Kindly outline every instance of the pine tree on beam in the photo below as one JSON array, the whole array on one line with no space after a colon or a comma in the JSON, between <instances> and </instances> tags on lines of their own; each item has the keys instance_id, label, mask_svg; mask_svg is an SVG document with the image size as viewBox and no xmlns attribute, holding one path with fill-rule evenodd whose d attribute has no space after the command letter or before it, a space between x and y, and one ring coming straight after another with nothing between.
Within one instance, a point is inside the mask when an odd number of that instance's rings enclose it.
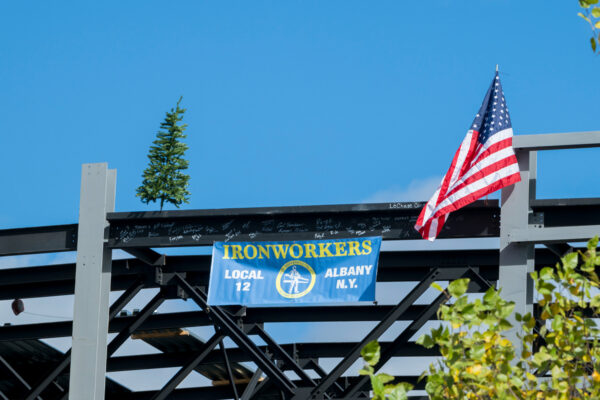
<instances>
[{"instance_id":1,"label":"pine tree on beam","mask_svg":"<svg viewBox=\"0 0 600 400\"><path fill-rule=\"evenodd\" d=\"M166 113L166 117L162 123L148 155L149 163L142 176L143 182L137 190L136 196L140 197L143 203L155 202L159 200L161 212L165 203L171 203L178 208L183 203L189 203L189 195L188 187L190 176L182 172L188 168L189 162L183 158L188 146L180 140L186 138L185 131L187 124L180 124L186 109L180 108L181 97L177 103L176 108Z\"/></svg>"}]
</instances>

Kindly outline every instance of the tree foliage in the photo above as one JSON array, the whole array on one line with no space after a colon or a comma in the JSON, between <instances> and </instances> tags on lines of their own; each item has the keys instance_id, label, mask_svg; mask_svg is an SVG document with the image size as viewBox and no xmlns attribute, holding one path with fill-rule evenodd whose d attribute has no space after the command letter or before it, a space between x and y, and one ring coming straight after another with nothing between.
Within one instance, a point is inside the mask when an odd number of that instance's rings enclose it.
<instances>
[{"instance_id":1,"label":"tree foliage","mask_svg":"<svg viewBox=\"0 0 600 400\"><path fill-rule=\"evenodd\" d=\"M407 398L407 394L413 387L410 383L402 383L393 384L394 377L388 374L384 373L375 374L374 368L380 360L380 347L377 341L370 341L361 351L361 355L366 363L363 368L359 371L359 374L369 376L372 387L373 395L373 400L403 400Z\"/></svg>"},{"instance_id":2,"label":"tree foliage","mask_svg":"<svg viewBox=\"0 0 600 400\"><path fill-rule=\"evenodd\" d=\"M589 23L592 31L592 35L590 38L590 44L593 52L600 54L600 6L597 5L600 0L579 0L579 3L582 8L582 12L577 13L579 16Z\"/></svg>"},{"instance_id":3,"label":"tree foliage","mask_svg":"<svg viewBox=\"0 0 600 400\"><path fill-rule=\"evenodd\" d=\"M188 190L189 176L182 172L188 168L189 162L183 158L188 146L180 140L186 137L184 132L188 124L180 124L186 109L180 108L181 98L177 102L176 108L166 113L164 121L160 124L160 128L148 154L149 163L142 176L143 180L141 185L137 190L136 196L140 197L142 202L146 203L160 201L160 209L162 210L165 203L170 203L178 207L183 203L188 203L190 194Z\"/></svg>"},{"instance_id":4,"label":"tree foliage","mask_svg":"<svg viewBox=\"0 0 600 400\"><path fill-rule=\"evenodd\" d=\"M452 399L500 399L539 400L600 399L600 330L593 318L600 318L600 280L595 271L600 264L600 257L597 253L598 237L588 241L587 251L567 254L554 268L547 267L531 274L538 296L539 317L537 321L532 314L516 315L523 348L521 354L516 354L515 348L505 335L512 326L508 319L514 309L514 303L502 299L499 291L489 288L482 298L470 299L466 293L469 280L463 279L452 282L445 290L437 285L431 285L443 291L451 302L440 307L438 316L444 323L419 338L417 342L427 348L439 347L441 356L421 377L427 379L426 390L431 400ZM380 393L381 384L370 370L374 393ZM374 397L381 400L386 397Z\"/></svg>"}]
</instances>

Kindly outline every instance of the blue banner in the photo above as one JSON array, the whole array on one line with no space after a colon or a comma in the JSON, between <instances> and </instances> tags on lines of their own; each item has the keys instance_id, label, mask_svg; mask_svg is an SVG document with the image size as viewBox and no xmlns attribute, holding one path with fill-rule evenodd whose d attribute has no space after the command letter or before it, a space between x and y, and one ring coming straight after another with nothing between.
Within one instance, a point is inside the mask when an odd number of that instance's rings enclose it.
<instances>
[{"instance_id":1,"label":"blue banner","mask_svg":"<svg viewBox=\"0 0 600 400\"><path fill-rule=\"evenodd\" d=\"M270 305L370 301L375 301L375 286L378 261L382 237L364 237L362 238L301 241L261 242L215 242L213 249L208 298L209 305Z\"/></svg>"}]
</instances>

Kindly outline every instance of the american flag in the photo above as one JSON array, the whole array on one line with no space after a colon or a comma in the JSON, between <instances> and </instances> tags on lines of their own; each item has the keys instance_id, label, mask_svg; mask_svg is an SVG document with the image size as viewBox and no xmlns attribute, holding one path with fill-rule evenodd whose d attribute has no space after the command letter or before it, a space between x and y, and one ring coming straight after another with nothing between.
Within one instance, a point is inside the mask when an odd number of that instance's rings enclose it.
<instances>
[{"instance_id":1,"label":"american flag","mask_svg":"<svg viewBox=\"0 0 600 400\"><path fill-rule=\"evenodd\" d=\"M497 71L495 77L487 92L482 105L453 159L450 167L438 188L422 210L415 226L423 238L433 241L439 234L450 213L487 195L502 188L520 181L520 174L516 157L512 145L513 134L511 121L499 77Z\"/></svg>"}]
</instances>

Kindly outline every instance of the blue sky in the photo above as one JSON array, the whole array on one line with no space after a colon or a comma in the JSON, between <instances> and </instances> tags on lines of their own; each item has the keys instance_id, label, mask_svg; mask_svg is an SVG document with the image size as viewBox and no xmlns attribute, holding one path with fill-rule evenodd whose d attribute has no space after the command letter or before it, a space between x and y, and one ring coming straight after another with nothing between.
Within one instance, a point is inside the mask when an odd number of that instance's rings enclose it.
<instances>
[{"instance_id":1,"label":"blue sky","mask_svg":"<svg viewBox=\"0 0 600 400\"><path fill-rule=\"evenodd\" d=\"M81 163L106 162L117 171L116 211L157 210L157 205L144 206L134 195L147 161L146 153L165 114L182 94L188 137L192 198L186 209L350 203L370 201L427 200L446 168L478 109L498 63L515 135L597 130L600 125L597 110L600 59L589 50L589 27L577 17L577 1L552 0L543 3L503 0L403 2L332 1L172 2L147 1L109 2L4 2L0 4L0 163L4 191L0 199L0 229L77 222ZM539 197L598 197L596 164L600 149L555 152L539 156ZM4 267L43 260L36 258L0 260ZM53 314L68 315L71 304L67 301ZM0 322L7 317L4 303L0 309ZM73 255L53 259L62 262Z\"/></svg>"},{"instance_id":2,"label":"blue sky","mask_svg":"<svg viewBox=\"0 0 600 400\"><path fill-rule=\"evenodd\" d=\"M383 191L390 197L444 174L491 81L495 65L500 64L501 75L516 134L597 130L598 59L589 49L587 25L577 17L577 1L548 1L541 7L519 1L480 1L451 2L265 1L241 2L111 2L98 5L75 2L6 2L0 5L0 54L1 166L5 192L0 201L0 223L4 228L76 222L77 217L81 163L105 161L118 170L117 211L153 209L135 198L148 148L165 113L182 94L186 112L192 197L186 208L208 208L350 203L364 201ZM541 157L541 192L547 196L594 195L592 188L582 188L595 150ZM544 186L545 175L553 184Z\"/></svg>"}]
</instances>

